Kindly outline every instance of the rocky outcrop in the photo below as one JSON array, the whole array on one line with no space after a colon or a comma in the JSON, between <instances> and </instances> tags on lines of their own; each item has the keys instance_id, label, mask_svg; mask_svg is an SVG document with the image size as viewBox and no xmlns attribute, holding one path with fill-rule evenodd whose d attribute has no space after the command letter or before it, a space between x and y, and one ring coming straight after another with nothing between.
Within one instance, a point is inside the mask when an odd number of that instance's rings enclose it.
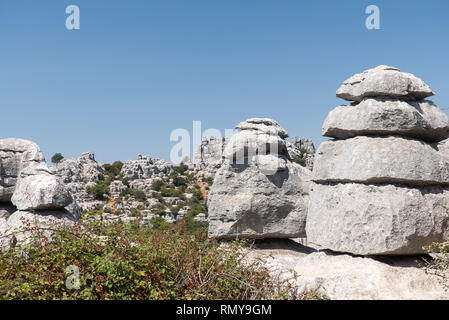
<instances>
[{"instance_id":1,"label":"rocky outcrop","mask_svg":"<svg viewBox=\"0 0 449 320\"><path fill-rule=\"evenodd\" d=\"M1 248L5 246L14 233L17 233L17 239L22 242L26 242L30 234L23 232L22 227L39 227L44 219L48 227L54 218L60 222L71 221L76 221L79 217L81 210L60 178L54 175L46 163L43 155L38 146L33 142L20 139L10 138L0 140L0 178L2 182L0 186L0 236L2 240ZM37 226L36 221L40 221Z\"/></svg>"},{"instance_id":2,"label":"rocky outcrop","mask_svg":"<svg viewBox=\"0 0 449 320\"><path fill-rule=\"evenodd\" d=\"M194 170L197 172L199 176L206 178L213 178L218 170L221 166L223 162L223 152L226 145L230 138L219 138L211 137L203 139L191 162Z\"/></svg>"},{"instance_id":3,"label":"rocky outcrop","mask_svg":"<svg viewBox=\"0 0 449 320\"><path fill-rule=\"evenodd\" d=\"M9 202L13 194L20 172L31 164L35 164L44 163L45 161L44 157L39 147L33 142L16 138L10 138L6 139L0 139L0 202Z\"/></svg>"},{"instance_id":4,"label":"rocky outcrop","mask_svg":"<svg viewBox=\"0 0 449 320\"><path fill-rule=\"evenodd\" d=\"M285 139L287 135L286 131L273 120L267 119L253 118L237 125L239 132L231 138L224 151L224 163L217 172L208 200L209 216L209 236L219 238L284 238L304 236L310 177L310 171L291 161L287 152Z\"/></svg>"},{"instance_id":5,"label":"rocky outcrop","mask_svg":"<svg viewBox=\"0 0 449 320\"><path fill-rule=\"evenodd\" d=\"M361 255L407 255L424 253L422 247L444 239L448 234L447 200L449 179L449 154L446 141L440 141L448 136L449 120L431 101L419 100L434 93L420 79L391 67L381 66L356 76L345 82L336 95L361 102L347 107L338 107L330 113L323 126L323 133L337 139L322 143L317 151L313 172L313 180L306 228L308 241L327 249Z\"/></svg>"},{"instance_id":6,"label":"rocky outcrop","mask_svg":"<svg viewBox=\"0 0 449 320\"><path fill-rule=\"evenodd\" d=\"M73 199L69 191L62 182L61 180L51 173L50 169L44 164L30 166L22 170L13 195L11 201L20 210L42 210L63 209L71 203Z\"/></svg>"},{"instance_id":7,"label":"rocky outcrop","mask_svg":"<svg viewBox=\"0 0 449 320\"><path fill-rule=\"evenodd\" d=\"M122 168L121 173L127 180L146 179L154 178L158 177L162 177L169 174L172 170L172 164L164 160L155 158L155 159L148 156L143 156L139 154L136 160L129 160L125 162Z\"/></svg>"},{"instance_id":8,"label":"rocky outcrop","mask_svg":"<svg viewBox=\"0 0 449 320\"><path fill-rule=\"evenodd\" d=\"M418 257L399 256L381 257L376 258L355 256L314 250L295 243L291 241L287 244L271 240L266 243L256 244L256 249L248 253L248 258L262 260L272 276L277 279L291 279L289 283L299 291L306 290L317 290L325 298L333 300L422 300L449 299L447 288L438 276L427 273L423 267L424 261Z\"/></svg>"},{"instance_id":9,"label":"rocky outcrop","mask_svg":"<svg viewBox=\"0 0 449 320\"><path fill-rule=\"evenodd\" d=\"M83 210L92 210L102 206L102 202L94 199L94 198L86 192L86 187L93 187L99 179L103 177L104 171L102 165L95 160L95 155L89 152L85 152L80 157L64 160L56 164L50 168L53 174L57 176L62 180L72 196Z\"/></svg>"}]
</instances>

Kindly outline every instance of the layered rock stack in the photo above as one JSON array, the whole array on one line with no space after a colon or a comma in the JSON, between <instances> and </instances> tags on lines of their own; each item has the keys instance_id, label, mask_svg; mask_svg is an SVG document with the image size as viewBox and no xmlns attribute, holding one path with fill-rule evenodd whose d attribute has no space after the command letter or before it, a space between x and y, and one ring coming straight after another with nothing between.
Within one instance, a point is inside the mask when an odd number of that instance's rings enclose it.
<instances>
[{"instance_id":1,"label":"layered rock stack","mask_svg":"<svg viewBox=\"0 0 449 320\"><path fill-rule=\"evenodd\" d=\"M25 223L43 223L76 221L79 217L81 211L72 197L69 191L58 177L53 174L47 165L40 149L34 142L13 138L0 140L0 232L3 245L4 237L20 230ZM17 236L18 240L22 240L27 237L22 233Z\"/></svg>"},{"instance_id":2,"label":"layered rock stack","mask_svg":"<svg viewBox=\"0 0 449 320\"><path fill-rule=\"evenodd\" d=\"M305 225L311 172L307 169L292 161L288 154L286 144L287 132L275 121L270 119L254 118L240 123L236 128L239 132L233 136L227 144L223 153L224 161L217 173L208 198L209 218L209 236L219 238L296 238L305 236Z\"/></svg>"},{"instance_id":3,"label":"layered rock stack","mask_svg":"<svg viewBox=\"0 0 449 320\"><path fill-rule=\"evenodd\" d=\"M421 79L392 67L380 66L356 75L345 81L337 92L337 96L353 102L350 106L340 106L331 111L324 123L322 131L324 136L336 138L320 145L315 158L312 188L306 228L308 241L331 250L362 255L402 255L423 253L422 247L443 239L448 235L449 189L449 156L447 139L449 135L449 122L447 116L432 102L424 99L434 94Z\"/></svg>"}]
</instances>

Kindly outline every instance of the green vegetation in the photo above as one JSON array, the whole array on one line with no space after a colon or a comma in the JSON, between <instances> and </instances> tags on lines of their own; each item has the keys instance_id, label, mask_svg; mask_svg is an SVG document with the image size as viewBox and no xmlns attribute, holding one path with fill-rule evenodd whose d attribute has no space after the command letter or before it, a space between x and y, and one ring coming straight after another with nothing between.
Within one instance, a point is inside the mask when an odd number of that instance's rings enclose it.
<instances>
[{"instance_id":1,"label":"green vegetation","mask_svg":"<svg viewBox=\"0 0 449 320\"><path fill-rule=\"evenodd\" d=\"M304 158L298 157L294 159L294 163L295 162L299 164L304 167L306 167L306 159Z\"/></svg>"},{"instance_id":2,"label":"green vegetation","mask_svg":"<svg viewBox=\"0 0 449 320\"><path fill-rule=\"evenodd\" d=\"M131 188L130 190L129 188L130 195L136 200L141 202L145 202L147 199L147 197L144 191L139 190Z\"/></svg>"},{"instance_id":3,"label":"green vegetation","mask_svg":"<svg viewBox=\"0 0 449 320\"><path fill-rule=\"evenodd\" d=\"M434 253L433 257L430 261L426 261L424 268L427 273L432 274L438 276L441 280L442 284L449 290L449 238L445 242L439 243L434 243L429 246L423 248L428 253Z\"/></svg>"},{"instance_id":4,"label":"green vegetation","mask_svg":"<svg viewBox=\"0 0 449 320\"><path fill-rule=\"evenodd\" d=\"M184 299L282 299L315 298L319 297L315 292L297 293L286 281L281 282L270 277L268 271L259 261L245 260L245 249L249 244L237 241L221 246L215 241L207 238L204 228L199 228L194 222L187 220L174 225L169 225L156 218L152 220L153 227L143 227L135 223L126 224L114 223L105 224L98 221L84 221L73 226L56 228L51 239L47 239L40 230L25 230L32 233L36 241L24 248L12 248L0 253L0 299ZM74 268L79 271L79 277L74 276Z\"/></svg>"},{"instance_id":5,"label":"green vegetation","mask_svg":"<svg viewBox=\"0 0 449 320\"><path fill-rule=\"evenodd\" d=\"M60 153L56 153L52 156L51 161L52 163L56 164L61 162L64 158L64 156Z\"/></svg>"}]
</instances>

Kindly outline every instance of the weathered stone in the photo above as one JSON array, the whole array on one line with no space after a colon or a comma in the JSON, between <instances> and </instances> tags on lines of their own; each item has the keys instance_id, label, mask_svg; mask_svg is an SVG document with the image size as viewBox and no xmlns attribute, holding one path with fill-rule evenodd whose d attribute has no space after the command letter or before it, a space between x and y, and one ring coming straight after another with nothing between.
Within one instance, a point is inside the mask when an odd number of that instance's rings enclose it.
<instances>
[{"instance_id":1,"label":"weathered stone","mask_svg":"<svg viewBox=\"0 0 449 320\"><path fill-rule=\"evenodd\" d=\"M21 171L20 176L16 185L14 193L11 199L12 203L16 206L18 210L43 210L62 209L72 203L73 199L70 194L68 189L64 185L57 177L51 174L51 172L45 164L39 164L37 165L29 166Z\"/></svg>"},{"instance_id":2,"label":"weathered stone","mask_svg":"<svg viewBox=\"0 0 449 320\"><path fill-rule=\"evenodd\" d=\"M247 164L239 165L226 161L216 174L214 182L208 199L209 219L209 236L220 238L266 238L299 237L304 236L310 176L310 171L290 161L284 160L278 161L267 159L275 156L271 155L256 157L255 161L251 161ZM265 175L264 170L272 170L280 164L279 171L270 175Z\"/></svg>"},{"instance_id":3,"label":"weathered stone","mask_svg":"<svg viewBox=\"0 0 449 320\"><path fill-rule=\"evenodd\" d=\"M101 165L95 160L95 156L93 153L85 152L78 158L63 160L51 167L50 166L51 171L62 179L63 179L64 183L75 183L82 182L80 183L94 182L98 181L100 176L103 174L103 169Z\"/></svg>"},{"instance_id":4,"label":"weathered stone","mask_svg":"<svg viewBox=\"0 0 449 320\"><path fill-rule=\"evenodd\" d=\"M32 164L40 163L44 163L45 159L39 147L34 142L16 138L9 138L7 139L0 139L0 202L8 202L10 201L15 188L16 182L21 170Z\"/></svg>"},{"instance_id":5,"label":"weathered stone","mask_svg":"<svg viewBox=\"0 0 449 320\"><path fill-rule=\"evenodd\" d=\"M274 153L275 154L287 154L285 140L276 135L268 134L255 130L243 130L232 136L225 148L223 154L225 158L231 161L238 161L242 159L260 154Z\"/></svg>"},{"instance_id":6,"label":"weathered stone","mask_svg":"<svg viewBox=\"0 0 449 320\"><path fill-rule=\"evenodd\" d=\"M272 242L279 242L288 240L271 240L262 246L257 244L256 250L250 250L246 256L250 259L262 260L272 276L277 279L285 279L300 292L304 290L315 290L325 297L332 300L422 300L449 299L449 293L439 277L429 274L422 268L423 260L417 257L394 256L382 257L357 257L346 254L338 254L327 252L317 252L299 244L272 244Z\"/></svg>"},{"instance_id":7,"label":"weathered stone","mask_svg":"<svg viewBox=\"0 0 449 320\"><path fill-rule=\"evenodd\" d=\"M449 235L447 208L449 208L449 188L437 186L415 187L409 187L402 185L369 185L353 183L343 184L312 184L306 229L308 241L333 251L346 252L361 255L411 255L424 253L423 246L429 245L433 242L442 241Z\"/></svg>"},{"instance_id":8,"label":"weathered stone","mask_svg":"<svg viewBox=\"0 0 449 320\"><path fill-rule=\"evenodd\" d=\"M223 162L223 152L226 145L230 138L219 138L211 137L207 139L203 139L202 143L198 148L192 160L193 169L198 172L198 175L207 178L213 178L218 169L220 168Z\"/></svg>"},{"instance_id":9,"label":"weathered stone","mask_svg":"<svg viewBox=\"0 0 449 320\"><path fill-rule=\"evenodd\" d=\"M168 162L161 159L152 159L151 157L147 156L138 155L138 160L129 160L125 162L122 168L121 172L126 179L130 180L141 179L145 179L159 177L170 174L172 168L172 164Z\"/></svg>"},{"instance_id":10,"label":"weathered stone","mask_svg":"<svg viewBox=\"0 0 449 320\"><path fill-rule=\"evenodd\" d=\"M237 130L242 131L248 130L253 131L258 131L265 134L278 136L283 139L288 137L287 131L274 120L267 118L252 118L238 124L236 127Z\"/></svg>"},{"instance_id":11,"label":"weathered stone","mask_svg":"<svg viewBox=\"0 0 449 320\"><path fill-rule=\"evenodd\" d=\"M346 106L339 106L330 112L323 125L322 132L323 136L333 137L340 139L344 139L361 135L401 135L415 138L427 141L438 141L443 140L449 137L449 120L443 111L430 101L406 101L387 99L366 98L360 103L356 105Z\"/></svg>"},{"instance_id":12,"label":"weathered stone","mask_svg":"<svg viewBox=\"0 0 449 320\"><path fill-rule=\"evenodd\" d=\"M352 182L375 183L403 183L409 185L423 185L440 184L445 185L449 184L449 158L446 153L439 152L437 144L430 144L409 138L405 138L397 136L375 137L367 137L361 136L344 140L333 140L323 142L317 151L313 173L313 180L317 182Z\"/></svg>"},{"instance_id":13,"label":"weathered stone","mask_svg":"<svg viewBox=\"0 0 449 320\"><path fill-rule=\"evenodd\" d=\"M357 74L346 80L343 84L337 91L337 96L346 100L353 101L361 101L366 97L387 97L396 98L404 100L419 100L434 95L432 91L422 80L411 74L402 72L396 68L382 65L375 68L367 70L360 74Z\"/></svg>"}]
</instances>

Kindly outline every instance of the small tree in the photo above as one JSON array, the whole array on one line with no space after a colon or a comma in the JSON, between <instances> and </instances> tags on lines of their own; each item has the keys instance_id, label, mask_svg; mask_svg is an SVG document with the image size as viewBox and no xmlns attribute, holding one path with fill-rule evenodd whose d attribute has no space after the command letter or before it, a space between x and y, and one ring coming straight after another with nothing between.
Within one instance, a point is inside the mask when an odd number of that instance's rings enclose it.
<instances>
[{"instance_id":1,"label":"small tree","mask_svg":"<svg viewBox=\"0 0 449 320\"><path fill-rule=\"evenodd\" d=\"M61 162L64 158L64 156L60 153L56 153L52 156L51 161L52 163L56 164Z\"/></svg>"}]
</instances>

